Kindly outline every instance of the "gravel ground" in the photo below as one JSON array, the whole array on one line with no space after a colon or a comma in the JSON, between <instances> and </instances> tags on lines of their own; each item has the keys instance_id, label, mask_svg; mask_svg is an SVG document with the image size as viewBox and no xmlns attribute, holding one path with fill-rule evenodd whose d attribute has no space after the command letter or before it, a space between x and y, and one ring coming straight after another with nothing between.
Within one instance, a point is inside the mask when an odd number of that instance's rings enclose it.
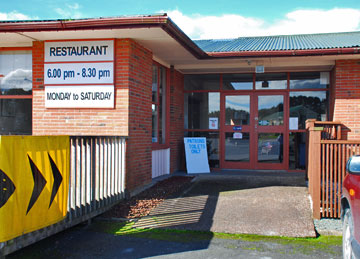
<instances>
[{"instance_id":1,"label":"gravel ground","mask_svg":"<svg viewBox=\"0 0 360 259\"><path fill-rule=\"evenodd\" d=\"M339 219L332 219L324 218L320 220L314 220L314 224L317 231L320 235L342 235L342 221Z\"/></svg>"},{"instance_id":2,"label":"gravel ground","mask_svg":"<svg viewBox=\"0 0 360 259\"><path fill-rule=\"evenodd\" d=\"M193 178L194 177L182 176L174 176L158 182L154 185L135 196L127 200L122 200L109 211L103 214L104 217L113 218L131 219L140 218L145 216L149 214L151 210L158 206L160 204L167 198L181 191L189 185Z\"/></svg>"}]
</instances>

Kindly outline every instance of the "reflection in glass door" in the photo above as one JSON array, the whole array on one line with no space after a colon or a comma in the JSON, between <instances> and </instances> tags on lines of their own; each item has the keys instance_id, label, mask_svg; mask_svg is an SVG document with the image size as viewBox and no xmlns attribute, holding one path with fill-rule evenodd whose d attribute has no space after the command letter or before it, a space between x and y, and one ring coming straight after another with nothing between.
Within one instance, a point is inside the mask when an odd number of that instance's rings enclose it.
<instances>
[{"instance_id":1,"label":"reflection in glass door","mask_svg":"<svg viewBox=\"0 0 360 259\"><path fill-rule=\"evenodd\" d=\"M285 119L284 110L284 95L269 95L271 94L257 96L257 117L255 117L255 128L257 144L256 168L273 169L282 169L284 166L284 136L285 132L284 117Z\"/></svg>"},{"instance_id":2,"label":"reflection in glass door","mask_svg":"<svg viewBox=\"0 0 360 259\"><path fill-rule=\"evenodd\" d=\"M241 167L250 167L249 163L251 158L250 153L250 139L251 141L250 132L251 128L250 127L251 122L250 118L251 102L251 95L226 95L224 99L225 105L225 121L224 154L224 162L231 167L236 165L239 167L239 163L243 165Z\"/></svg>"},{"instance_id":3,"label":"reflection in glass door","mask_svg":"<svg viewBox=\"0 0 360 259\"><path fill-rule=\"evenodd\" d=\"M261 163L282 163L283 161L283 134L281 133L259 133L258 136L258 162Z\"/></svg>"}]
</instances>

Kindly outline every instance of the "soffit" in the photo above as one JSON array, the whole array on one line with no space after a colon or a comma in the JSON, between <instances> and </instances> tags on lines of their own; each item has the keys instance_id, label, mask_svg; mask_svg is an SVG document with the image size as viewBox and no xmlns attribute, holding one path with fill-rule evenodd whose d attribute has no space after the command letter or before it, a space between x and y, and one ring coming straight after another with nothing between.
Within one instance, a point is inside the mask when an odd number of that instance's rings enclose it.
<instances>
[{"instance_id":1,"label":"soffit","mask_svg":"<svg viewBox=\"0 0 360 259\"><path fill-rule=\"evenodd\" d=\"M110 30L85 30L81 31L77 30L71 31L50 31L28 32L0 33L0 47L31 47L33 41L60 40L87 39L99 39L122 38L130 38L136 41L146 48L152 51L155 56L167 64L171 65L186 61L186 63L191 62L197 59L177 41L161 28L157 27L153 27L151 28L112 29Z\"/></svg>"}]
</instances>

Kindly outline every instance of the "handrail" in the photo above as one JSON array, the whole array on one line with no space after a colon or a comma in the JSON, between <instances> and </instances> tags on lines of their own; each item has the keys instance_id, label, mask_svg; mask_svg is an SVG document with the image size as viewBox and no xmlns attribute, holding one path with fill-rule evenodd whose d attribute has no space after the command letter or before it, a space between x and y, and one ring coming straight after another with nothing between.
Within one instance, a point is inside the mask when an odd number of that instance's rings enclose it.
<instances>
[{"instance_id":1,"label":"handrail","mask_svg":"<svg viewBox=\"0 0 360 259\"><path fill-rule=\"evenodd\" d=\"M360 144L360 141L354 140L320 140L320 143L323 144Z\"/></svg>"}]
</instances>

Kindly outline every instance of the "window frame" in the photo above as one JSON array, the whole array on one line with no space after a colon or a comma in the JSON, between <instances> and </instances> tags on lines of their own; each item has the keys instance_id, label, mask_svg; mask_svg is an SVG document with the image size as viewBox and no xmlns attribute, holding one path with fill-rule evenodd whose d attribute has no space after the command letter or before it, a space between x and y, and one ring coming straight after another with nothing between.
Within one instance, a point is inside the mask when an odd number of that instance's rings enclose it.
<instances>
[{"instance_id":1,"label":"window frame","mask_svg":"<svg viewBox=\"0 0 360 259\"><path fill-rule=\"evenodd\" d=\"M157 142L152 142L152 150L166 149L170 147L170 139L169 141L170 135L170 69L166 67L155 61L153 61L152 70L155 65L157 68L157 79L158 77L157 86L157 99L155 103L152 99L152 93L151 96L151 106L156 105L154 106L159 107L164 110L162 110L162 120L165 120L164 125L164 130L160 124L160 120L158 116L157 123ZM165 86L163 89L163 98L165 98L165 108L159 102L160 89L160 85L161 69L164 69L165 73ZM159 134L162 129L162 134L165 139L164 143L159 143ZM157 110L159 116L159 108Z\"/></svg>"},{"instance_id":2,"label":"window frame","mask_svg":"<svg viewBox=\"0 0 360 259\"><path fill-rule=\"evenodd\" d=\"M33 65L33 48L31 47L0 47L0 56L2 52L14 51L12 52L21 51L30 51L32 56L32 67ZM33 96L33 89L32 87L31 95L2 95L0 92L0 99L31 99L32 105L31 104L31 109L33 109L33 100L32 102ZM33 135L33 117L32 115L31 124L31 131L29 135ZM0 74L1 79L3 75ZM31 113L33 116L32 112L31 110ZM32 70L33 72L33 67Z\"/></svg>"},{"instance_id":3,"label":"window frame","mask_svg":"<svg viewBox=\"0 0 360 259\"><path fill-rule=\"evenodd\" d=\"M264 73L265 75L270 74L279 74L283 73L286 74L286 88L282 89L256 89L256 72L238 73L215 73L220 75L220 79L219 83L220 85L219 90L197 90L199 89L186 90L185 84L184 87L184 104L185 102L185 94L196 93L202 93L219 92L221 97L228 94L240 94L245 95L249 93L253 93L270 94L279 91L285 94L284 105L290 108L290 93L295 92L305 92L309 91L316 92L320 92L322 91L327 93L326 120L330 120L332 116L330 112L333 105L332 101L333 99L333 94L331 89L333 88L333 70L330 71L318 69L320 70L308 71L289 71L285 70L276 72L268 72ZM308 72L312 73L319 72L325 72L329 73L329 82L326 88L308 88L294 89L290 87L291 73L306 73ZM252 75L252 89L236 89L230 90L225 88L223 84L224 78L223 80L224 75L231 75L234 74L243 74ZM208 129L185 129L185 123L186 125L185 119L187 116L184 109L184 137L191 132L218 132L219 136L219 142L218 146L219 154L219 167L221 167L222 160L221 156L224 152L222 144L222 139L225 135L222 133L227 132L223 129L222 129L225 118L219 119L219 126L218 130ZM301 133L305 133L306 129L289 130L289 127L286 131L289 136L284 136L285 139L289 139L290 134ZM225 105L224 101L220 101L220 113L222 112L221 109L225 109ZM305 170L299 169L291 169L289 165L288 171L302 172ZM288 127L288 122L283 121L286 123L286 127ZM187 75L198 75L196 74L184 74ZM218 168L211 168L216 170ZM288 146L290 148L290 142ZM186 81L184 79L184 84Z\"/></svg>"}]
</instances>

